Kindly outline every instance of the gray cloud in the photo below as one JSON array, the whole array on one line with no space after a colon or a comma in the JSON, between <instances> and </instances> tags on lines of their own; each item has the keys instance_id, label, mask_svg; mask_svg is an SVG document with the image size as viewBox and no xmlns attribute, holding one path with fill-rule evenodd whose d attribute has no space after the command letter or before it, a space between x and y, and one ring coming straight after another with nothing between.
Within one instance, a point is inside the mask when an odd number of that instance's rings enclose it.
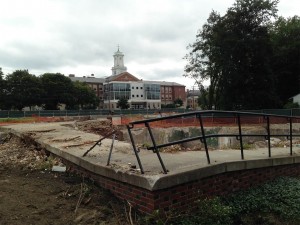
<instances>
[{"instance_id":1,"label":"gray cloud","mask_svg":"<svg viewBox=\"0 0 300 225\"><path fill-rule=\"evenodd\" d=\"M150 1L144 0L112 0L108 1L88 0L42 0L11 0L9 1L1 1L0 6L3 10L0 15L0 29L2 34L0 45L0 62L5 71L11 72L16 69L29 69L37 74L48 72L74 73L78 75L84 75L93 73L97 76L105 76L110 75L113 64L113 55L119 43L121 51L125 54L125 63L131 73L143 79L167 80L182 77L184 65L183 57L187 53L186 46L194 41L197 31L204 23L213 9L223 14L232 4L234 0L227 1L215 0L208 1L204 0L191 0L187 1L175 0L154 0ZM282 0L279 10L284 9L284 16L293 15L300 5L296 0L287 2Z\"/></svg>"}]
</instances>

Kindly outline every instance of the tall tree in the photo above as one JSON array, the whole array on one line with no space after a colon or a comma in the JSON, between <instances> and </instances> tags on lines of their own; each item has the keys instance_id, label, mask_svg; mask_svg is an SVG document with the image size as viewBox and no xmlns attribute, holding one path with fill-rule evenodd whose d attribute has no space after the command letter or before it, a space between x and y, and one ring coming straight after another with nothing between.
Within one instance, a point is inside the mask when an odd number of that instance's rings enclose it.
<instances>
[{"instance_id":1,"label":"tall tree","mask_svg":"<svg viewBox=\"0 0 300 225\"><path fill-rule=\"evenodd\" d=\"M3 79L4 73L2 72L2 68L0 66L0 109L2 109L4 105L5 97L4 98L5 90L5 82L4 77Z\"/></svg>"},{"instance_id":2,"label":"tall tree","mask_svg":"<svg viewBox=\"0 0 300 225\"><path fill-rule=\"evenodd\" d=\"M184 58L189 62L185 67L185 72L184 76L192 78L198 86L201 93L205 93L205 88L202 81L209 80L210 84L208 92L208 98L205 104L208 104L203 108L212 109L212 106L217 104L217 92L219 80L221 75L218 68L220 68L219 62L220 54L219 44L221 37L217 31L221 31L222 22L222 18L216 11L212 11L206 23L203 25L202 30L199 30L196 36L196 42L187 47L192 50Z\"/></svg>"},{"instance_id":3,"label":"tall tree","mask_svg":"<svg viewBox=\"0 0 300 225\"><path fill-rule=\"evenodd\" d=\"M174 103L175 107L181 107L183 104L183 102L181 98L178 98L174 100Z\"/></svg>"},{"instance_id":4,"label":"tall tree","mask_svg":"<svg viewBox=\"0 0 300 225\"><path fill-rule=\"evenodd\" d=\"M277 90L282 104L287 103L289 98L296 95L296 94L300 93L300 16L293 16L295 17L284 19L286 18L281 17L274 23L271 32L271 36L274 50L274 54L272 59L273 65L273 69L274 73L278 80Z\"/></svg>"},{"instance_id":5,"label":"tall tree","mask_svg":"<svg viewBox=\"0 0 300 225\"><path fill-rule=\"evenodd\" d=\"M96 95L95 91L89 86L85 83L77 81L73 83L74 87L74 95L75 105L81 106L80 107L81 109L85 109L89 108L90 109L96 109L99 104L99 99Z\"/></svg>"},{"instance_id":6,"label":"tall tree","mask_svg":"<svg viewBox=\"0 0 300 225\"><path fill-rule=\"evenodd\" d=\"M58 73L45 73L40 77L44 93L43 97L44 109L49 110L54 110L58 109L59 105L60 104L73 105L75 101L73 95L74 91L74 87L70 78L66 77L62 74Z\"/></svg>"},{"instance_id":7,"label":"tall tree","mask_svg":"<svg viewBox=\"0 0 300 225\"><path fill-rule=\"evenodd\" d=\"M28 70L16 70L11 74L7 75L6 80L6 101L5 101L7 108L13 108L21 110L25 107L30 107L36 105L41 105L41 99L40 97L42 92L40 82L36 76L29 73Z\"/></svg>"},{"instance_id":8,"label":"tall tree","mask_svg":"<svg viewBox=\"0 0 300 225\"><path fill-rule=\"evenodd\" d=\"M217 108L234 110L243 109L253 109L274 107L276 105L275 82L270 61L270 57L272 54L272 48L267 26L271 19L276 16L278 0L236 0L233 6L228 9L226 14L222 16L213 11L204 25L202 29L198 31L196 42L190 45L191 52L186 57L188 63L185 69L185 76L196 78L201 85L203 80L209 79L211 84L208 90L208 108L212 108L213 104ZM200 91L204 87L200 85Z\"/></svg>"},{"instance_id":9,"label":"tall tree","mask_svg":"<svg viewBox=\"0 0 300 225\"><path fill-rule=\"evenodd\" d=\"M120 107L122 109L128 109L129 108L129 104L127 99L123 97L124 98L120 98L117 104L119 108Z\"/></svg>"}]
</instances>

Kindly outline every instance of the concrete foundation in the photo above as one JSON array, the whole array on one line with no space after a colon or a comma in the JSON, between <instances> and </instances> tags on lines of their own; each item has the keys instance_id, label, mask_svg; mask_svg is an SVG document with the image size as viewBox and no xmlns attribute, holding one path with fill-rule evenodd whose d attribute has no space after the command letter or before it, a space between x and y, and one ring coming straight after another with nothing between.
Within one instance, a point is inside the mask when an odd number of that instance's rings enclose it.
<instances>
[{"instance_id":1,"label":"concrete foundation","mask_svg":"<svg viewBox=\"0 0 300 225\"><path fill-rule=\"evenodd\" d=\"M115 141L110 164L106 165L112 140L108 139L103 140L102 145L96 147L83 158L83 154L101 138L96 134L87 133L74 129L73 122L59 123L28 124L5 126L1 127L2 133L10 132L22 138L29 137L43 148L63 159L70 169L84 174L92 178L103 187L108 189L118 197L130 202L142 212L150 213L158 209L166 211L171 210L183 210L192 205L195 201L203 196L225 194L255 185L278 176L295 176L300 175L300 147L294 146L292 155L290 155L289 148L272 148L272 158L268 157L268 150L264 148L254 149L244 151L245 160L241 160L241 152L237 150L209 150L211 164L208 164L204 151L190 151L170 153L161 153L162 160L169 172L165 175L155 153L141 148L139 155L146 174L141 174L131 144L124 141ZM143 130L135 130L136 139L142 142L139 133ZM161 141L169 141L171 136L163 136Z\"/></svg>"}]
</instances>

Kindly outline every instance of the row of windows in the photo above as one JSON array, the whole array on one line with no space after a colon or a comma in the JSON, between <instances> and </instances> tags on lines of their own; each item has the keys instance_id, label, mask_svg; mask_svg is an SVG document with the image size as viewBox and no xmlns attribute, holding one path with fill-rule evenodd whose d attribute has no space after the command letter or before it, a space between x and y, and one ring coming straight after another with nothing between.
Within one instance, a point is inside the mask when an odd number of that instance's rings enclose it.
<instances>
[{"instance_id":1,"label":"row of windows","mask_svg":"<svg viewBox=\"0 0 300 225\"><path fill-rule=\"evenodd\" d=\"M97 91L97 88L94 88L94 91ZM102 88L99 88L99 91L102 91Z\"/></svg>"},{"instance_id":2,"label":"row of windows","mask_svg":"<svg viewBox=\"0 0 300 225\"><path fill-rule=\"evenodd\" d=\"M144 85L146 90L146 91L159 92L160 92L160 85L156 84L146 84Z\"/></svg>"},{"instance_id":3,"label":"row of windows","mask_svg":"<svg viewBox=\"0 0 300 225\"><path fill-rule=\"evenodd\" d=\"M160 108L160 104L158 103L159 104L152 103L154 104L148 104L147 106L144 104L133 104L131 105L131 109L141 109L150 108L148 109L154 108L152 109ZM111 105L111 109L118 108L120 107L116 104L112 103ZM109 105L104 105L104 108L109 108Z\"/></svg>"},{"instance_id":4,"label":"row of windows","mask_svg":"<svg viewBox=\"0 0 300 225\"><path fill-rule=\"evenodd\" d=\"M129 91L130 89L130 84L128 83L112 83L108 84L105 84L104 87L105 91ZM160 85L158 84L144 84L144 87L140 86L141 87L135 86L137 87L132 86L131 89L141 89L141 90L145 88L147 91L151 91L160 92Z\"/></svg>"},{"instance_id":5,"label":"row of windows","mask_svg":"<svg viewBox=\"0 0 300 225\"><path fill-rule=\"evenodd\" d=\"M120 92L113 92L105 93L104 98L106 100L117 100L122 98L129 99L130 99L130 92L124 91L123 92L119 91ZM154 92L147 92L146 95L146 99L150 99L159 100L160 98L160 93ZM143 94L139 95L139 94L136 95L132 94L131 96L132 98L137 97L137 98L139 97L143 98L144 96Z\"/></svg>"},{"instance_id":6,"label":"row of windows","mask_svg":"<svg viewBox=\"0 0 300 225\"><path fill-rule=\"evenodd\" d=\"M104 85L105 90L106 92L111 91L130 91L130 84L122 83L110 83L112 84L108 84Z\"/></svg>"}]
</instances>

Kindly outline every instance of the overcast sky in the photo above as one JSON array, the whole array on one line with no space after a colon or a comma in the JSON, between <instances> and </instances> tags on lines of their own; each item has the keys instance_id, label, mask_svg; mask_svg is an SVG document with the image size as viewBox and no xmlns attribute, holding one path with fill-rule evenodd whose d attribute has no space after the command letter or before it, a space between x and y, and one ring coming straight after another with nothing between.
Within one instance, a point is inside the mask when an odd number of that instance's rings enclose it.
<instances>
[{"instance_id":1,"label":"overcast sky","mask_svg":"<svg viewBox=\"0 0 300 225\"><path fill-rule=\"evenodd\" d=\"M113 55L120 44L120 51L125 54L124 60L127 71L141 79L148 80L157 80L174 81L185 85L190 89L194 81L182 76L185 63L183 57L187 53L186 46L190 43L194 42L197 31L204 24L213 9L223 15L228 7L232 6L235 0L0 0L0 66L5 74L10 73L17 69L28 69L30 73L38 75L48 72L59 72L66 75L71 74L78 76L93 74L97 77L105 77L111 75L111 68L113 64ZM281 0L278 7L278 15L289 17L300 14L300 0Z\"/></svg>"}]
</instances>

